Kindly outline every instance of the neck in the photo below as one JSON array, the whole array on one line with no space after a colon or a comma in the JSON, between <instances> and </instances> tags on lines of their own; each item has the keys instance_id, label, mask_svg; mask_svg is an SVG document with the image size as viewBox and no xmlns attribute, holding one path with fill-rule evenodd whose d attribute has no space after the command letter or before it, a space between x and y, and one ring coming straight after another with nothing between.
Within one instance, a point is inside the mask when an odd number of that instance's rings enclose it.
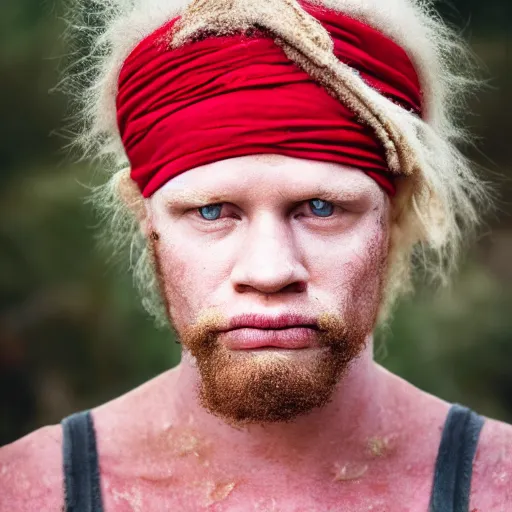
<instances>
[{"instance_id":1,"label":"neck","mask_svg":"<svg viewBox=\"0 0 512 512\"><path fill-rule=\"evenodd\" d=\"M247 452L272 454L275 460L293 461L297 457L311 465L326 459L336 445L336 453L346 455L347 460L372 449L371 443L379 439L385 439L386 430L383 415L387 409L385 404L388 394L387 373L373 362L371 339L366 350L353 364L337 387L330 403L288 423L253 425L236 428L211 414L200 405L197 396L198 372L186 356L177 369L175 385L180 392L173 407L177 422L188 425L200 436L215 440L215 444L223 443L223 457L238 459Z\"/></svg>"}]
</instances>

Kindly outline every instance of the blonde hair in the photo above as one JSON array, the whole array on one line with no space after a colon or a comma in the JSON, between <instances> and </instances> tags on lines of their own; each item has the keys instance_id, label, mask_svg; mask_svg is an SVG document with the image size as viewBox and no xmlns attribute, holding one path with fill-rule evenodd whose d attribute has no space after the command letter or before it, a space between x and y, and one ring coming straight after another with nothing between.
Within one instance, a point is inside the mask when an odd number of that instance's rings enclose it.
<instances>
[{"instance_id":1,"label":"blonde hair","mask_svg":"<svg viewBox=\"0 0 512 512\"><path fill-rule=\"evenodd\" d=\"M345 65L332 59L326 35L293 0L194 0L195 9L190 13L188 0L88 0L88 13L93 13L100 22L96 28L75 23L74 27L90 40L91 51L81 59L80 73L70 77L74 95L84 73L92 78L87 87L78 93L80 111L76 142L85 156L95 158L110 174L108 181L95 192L94 200L109 228L108 238L117 250L130 245L130 265L145 308L160 321L165 321L166 317L145 239L134 211L141 207L143 199L127 178L127 160L117 127L116 110L117 78L126 57L143 38L177 15L185 15L181 33L177 34L178 45L203 27L214 25L217 33L265 18L262 24L276 37L288 56L350 106L372 127L386 149L390 170L407 176L400 180L397 196L393 200L393 218L389 264L380 319L385 319L398 296L411 289L411 277L414 269L421 269L444 283L456 265L462 244L473 232L479 221L479 206L486 198L485 187L475 174L470 163L456 147L471 140L460 124L468 95L477 81L473 79L470 53L454 32L446 26L428 0L319 0L315 2L344 13L377 29L400 45L410 57L420 78L423 98L424 118L420 119L389 101L368 86ZM289 19L267 15L276 7L289 14ZM223 26L223 16L236 26ZM327 72L320 72L318 63L326 64ZM293 32L295 22L305 24Z\"/></svg>"}]
</instances>

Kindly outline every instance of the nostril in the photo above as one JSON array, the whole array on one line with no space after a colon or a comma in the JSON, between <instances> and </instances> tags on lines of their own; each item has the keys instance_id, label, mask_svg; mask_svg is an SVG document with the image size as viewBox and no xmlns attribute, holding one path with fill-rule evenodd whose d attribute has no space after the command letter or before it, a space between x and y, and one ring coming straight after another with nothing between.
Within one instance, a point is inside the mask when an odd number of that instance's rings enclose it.
<instances>
[{"instance_id":1,"label":"nostril","mask_svg":"<svg viewBox=\"0 0 512 512\"><path fill-rule=\"evenodd\" d=\"M289 261L280 263L275 261L262 262L259 258L254 259L254 254L247 258L242 258L236 262L231 272L230 279L232 285L238 293L257 292L267 296L285 293L300 293L305 291L309 275L305 268L298 262L292 265Z\"/></svg>"},{"instance_id":2,"label":"nostril","mask_svg":"<svg viewBox=\"0 0 512 512\"><path fill-rule=\"evenodd\" d=\"M306 289L306 282L302 281L298 281L290 284L283 288L282 292L287 292L300 293L304 292Z\"/></svg>"},{"instance_id":3,"label":"nostril","mask_svg":"<svg viewBox=\"0 0 512 512\"><path fill-rule=\"evenodd\" d=\"M250 290L254 290L254 288L249 285L240 283L238 283L235 285L235 289L237 293L246 293L252 291Z\"/></svg>"},{"instance_id":4,"label":"nostril","mask_svg":"<svg viewBox=\"0 0 512 512\"><path fill-rule=\"evenodd\" d=\"M271 291L263 291L261 286L241 283L236 283L235 288L236 292L240 293L244 293L257 290L261 292L269 294L269 295L285 293L302 293L306 291L307 285L305 281L298 281L289 284L279 289L275 289Z\"/></svg>"}]
</instances>

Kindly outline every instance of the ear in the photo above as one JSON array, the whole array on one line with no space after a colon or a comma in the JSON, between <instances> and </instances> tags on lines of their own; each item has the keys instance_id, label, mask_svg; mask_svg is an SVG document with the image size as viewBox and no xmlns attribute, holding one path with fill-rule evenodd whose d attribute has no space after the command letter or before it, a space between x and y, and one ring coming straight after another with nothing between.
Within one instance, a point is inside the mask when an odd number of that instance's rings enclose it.
<instances>
[{"instance_id":1,"label":"ear","mask_svg":"<svg viewBox=\"0 0 512 512\"><path fill-rule=\"evenodd\" d=\"M126 168L118 172L117 189L117 195L124 204L132 213L139 223L141 231L146 235L148 235L150 231L149 227L150 219L145 199L142 195L136 183L130 177L131 168Z\"/></svg>"}]
</instances>

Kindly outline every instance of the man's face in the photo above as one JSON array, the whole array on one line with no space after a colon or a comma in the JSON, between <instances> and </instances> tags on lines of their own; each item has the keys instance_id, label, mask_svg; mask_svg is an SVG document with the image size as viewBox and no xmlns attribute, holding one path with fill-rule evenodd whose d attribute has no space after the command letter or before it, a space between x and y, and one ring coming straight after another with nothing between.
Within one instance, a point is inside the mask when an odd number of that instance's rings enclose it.
<instances>
[{"instance_id":1,"label":"man's face","mask_svg":"<svg viewBox=\"0 0 512 512\"><path fill-rule=\"evenodd\" d=\"M195 168L172 179L147 202L147 226L151 240L161 289L168 307L169 317L185 349L195 360L200 376L200 399L205 408L229 421L237 423L287 421L325 404L350 364L362 351L374 326L379 305L388 249L389 201L379 186L363 172L338 165L275 155L236 157Z\"/></svg>"}]
</instances>

